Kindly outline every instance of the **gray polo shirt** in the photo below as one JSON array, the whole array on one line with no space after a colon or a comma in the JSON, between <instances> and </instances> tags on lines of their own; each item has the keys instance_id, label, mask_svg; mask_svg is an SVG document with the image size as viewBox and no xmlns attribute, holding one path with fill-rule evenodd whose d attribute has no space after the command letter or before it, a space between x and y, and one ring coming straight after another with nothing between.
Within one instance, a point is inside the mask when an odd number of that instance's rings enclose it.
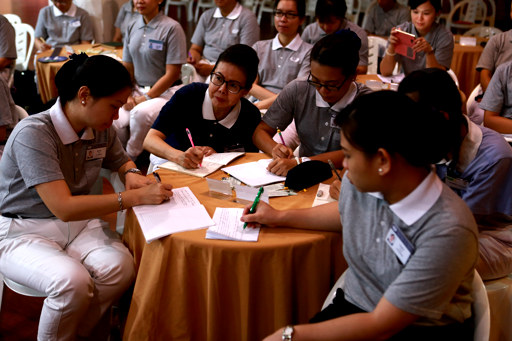
<instances>
[{"instance_id":1,"label":"gray polo shirt","mask_svg":"<svg viewBox=\"0 0 512 341\"><path fill-rule=\"evenodd\" d=\"M11 134L5 148L3 156L0 161L0 212L16 214L27 217L40 218L47 218L53 216L41 199L34 186L44 183L60 180L65 180L73 196L88 194L96 180L102 167L116 171L124 164L130 160L119 141L115 132L112 127L104 131L98 131L87 128L80 137L76 134L64 113L63 114L59 99L55 105L45 112L30 116L20 121ZM104 157L94 153L99 151L104 148Z\"/></svg>"},{"instance_id":2,"label":"gray polo shirt","mask_svg":"<svg viewBox=\"0 0 512 341\"><path fill-rule=\"evenodd\" d=\"M10 23L7 18L0 14L0 57L7 58L15 60L17 58L17 54L15 38L15 32L13 27Z\"/></svg>"},{"instance_id":3,"label":"gray polo shirt","mask_svg":"<svg viewBox=\"0 0 512 341\"><path fill-rule=\"evenodd\" d=\"M228 47L238 43L251 46L259 40L260 34L260 29L254 13L250 10L237 3L237 5L229 15L225 17L222 16L220 9L216 8L209 9L202 14L193 35L191 42L203 48L203 57L212 62L215 62L220 54Z\"/></svg>"},{"instance_id":4,"label":"gray polo shirt","mask_svg":"<svg viewBox=\"0 0 512 341\"><path fill-rule=\"evenodd\" d=\"M359 51L359 65L363 66L368 65L368 41L367 34L365 30L359 26L345 19L344 20L341 25L340 29L349 29L357 34L357 35L361 40L361 47ZM322 38L327 35L319 26L318 22L314 22L306 27L301 37L306 42L313 45L317 42Z\"/></svg>"},{"instance_id":5,"label":"gray polo shirt","mask_svg":"<svg viewBox=\"0 0 512 341\"><path fill-rule=\"evenodd\" d=\"M9 128L13 128L18 121L18 115L16 111L15 104L12 98L10 88L6 80L2 77L0 77L0 126L6 126ZM6 132L9 133L10 129Z\"/></svg>"},{"instance_id":6,"label":"gray polo shirt","mask_svg":"<svg viewBox=\"0 0 512 341\"><path fill-rule=\"evenodd\" d=\"M256 51L260 61L258 69L259 84L266 89L275 93L279 93L289 82L297 78L309 76L310 68L310 51L312 46L302 40L299 34L285 47L280 43L277 34L274 39L269 40L259 41L253 45L253 49Z\"/></svg>"},{"instance_id":7,"label":"gray polo shirt","mask_svg":"<svg viewBox=\"0 0 512 341\"><path fill-rule=\"evenodd\" d=\"M180 24L173 19L160 12L146 25L141 15L129 26L125 39L123 51L123 61L134 64L134 75L136 83L140 86L153 86L165 73L166 69L166 65L175 64L182 64L186 63L187 54L185 34Z\"/></svg>"},{"instance_id":8,"label":"gray polo shirt","mask_svg":"<svg viewBox=\"0 0 512 341\"><path fill-rule=\"evenodd\" d=\"M482 100L479 105L483 110L487 110L500 113L501 116L512 119L512 60L511 60L497 67L496 71L493 75Z\"/></svg>"},{"instance_id":9,"label":"gray polo shirt","mask_svg":"<svg viewBox=\"0 0 512 341\"><path fill-rule=\"evenodd\" d=\"M505 62L512 60L512 30L510 30L505 32L498 34L490 38L485 47L480 57L476 67L477 70L480 71L484 68L491 71L493 74L497 67Z\"/></svg>"},{"instance_id":10,"label":"gray polo shirt","mask_svg":"<svg viewBox=\"0 0 512 341\"><path fill-rule=\"evenodd\" d=\"M88 13L76 5L72 4L70 9L67 13L63 13L54 6L47 6L40 10L35 30L35 34L36 38L43 37L46 41L46 43L52 46L58 46L78 44L82 41L92 41L94 38L92 22Z\"/></svg>"},{"instance_id":11,"label":"gray polo shirt","mask_svg":"<svg viewBox=\"0 0 512 341\"><path fill-rule=\"evenodd\" d=\"M364 17L363 28L372 34L388 37L390 34L392 28L410 20L410 12L409 8L397 2L395 4L393 8L386 12L375 2L367 11Z\"/></svg>"},{"instance_id":12,"label":"gray polo shirt","mask_svg":"<svg viewBox=\"0 0 512 341\"><path fill-rule=\"evenodd\" d=\"M370 312L374 310L380 299L384 297L394 306L409 313L422 316L414 323L418 325L443 325L455 322L462 322L471 316L471 291L474 268L478 258L478 234L477 227L471 212L461 199L432 172L431 172L416 189L397 203L390 205L380 195L360 192L352 185L346 176L342 182L339 204L340 215L343 228L343 254L349 266L346 275L343 289L347 300L364 310ZM389 245L386 239L392 225L398 227L415 248L407 262L403 265ZM391 243L397 243L390 238Z\"/></svg>"},{"instance_id":13,"label":"gray polo shirt","mask_svg":"<svg viewBox=\"0 0 512 341\"><path fill-rule=\"evenodd\" d=\"M433 22L433 25L431 29L424 38L430 44L434 51L437 62L447 69L450 69L453 55L454 43L454 39L452 33L443 26ZM423 51L419 53L416 53L415 59L413 60L398 54L395 55L395 60L401 63L406 76L407 75L414 71L426 68L426 55ZM417 37L420 37L412 22L407 22L398 26L400 30L413 34Z\"/></svg>"},{"instance_id":14,"label":"gray polo shirt","mask_svg":"<svg viewBox=\"0 0 512 341\"><path fill-rule=\"evenodd\" d=\"M114 25L115 27L120 29L123 37L125 37L127 29L132 22L141 15L136 11L132 11L132 6L131 4L132 0L130 0L123 4L120 9L116 18Z\"/></svg>"},{"instance_id":15,"label":"gray polo shirt","mask_svg":"<svg viewBox=\"0 0 512 341\"><path fill-rule=\"evenodd\" d=\"M281 92L262 119L266 123L271 127L283 130L295 119L296 128L301 144L299 150L300 156L312 156L336 150L340 150L340 129L331 123L333 118L345 107L353 101L358 96L372 91L368 88L360 83L353 82L345 95L336 103L332 107L322 99L321 95L316 90L313 86L309 85L306 79L298 79L289 83Z\"/></svg>"}]
</instances>

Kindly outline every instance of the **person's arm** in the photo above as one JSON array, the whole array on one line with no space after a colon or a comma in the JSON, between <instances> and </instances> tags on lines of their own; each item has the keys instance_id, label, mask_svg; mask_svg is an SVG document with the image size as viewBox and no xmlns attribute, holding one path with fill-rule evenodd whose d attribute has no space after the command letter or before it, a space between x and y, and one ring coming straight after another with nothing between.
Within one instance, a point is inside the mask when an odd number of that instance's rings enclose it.
<instances>
[{"instance_id":1,"label":"person's arm","mask_svg":"<svg viewBox=\"0 0 512 341\"><path fill-rule=\"evenodd\" d=\"M158 98L162 93L172 86L180 76L181 68L181 64L166 64L166 71L164 75L160 78L156 82L146 94L152 98ZM134 98L134 104L137 105L147 100L145 96L138 96Z\"/></svg>"},{"instance_id":2,"label":"person's arm","mask_svg":"<svg viewBox=\"0 0 512 341\"><path fill-rule=\"evenodd\" d=\"M482 88L482 92L485 92L491 80L492 76L492 74L490 70L483 68L482 68L480 72L480 83Z\"/></svg>"},{"instance_id":3,"label":"person's arm","mask_svg":"<svg viewBox=\"0 0 512 341\"><path fill-rule=\"evenodd\" d=\"M190 48L188 52L187 61L189 63L195 66L196 64L197 63L201 60L203 51L203 47L200 46L192 43Z\"/></svg>"},{"instance_id":4,"label":"person's arm","mask_svg":"<svg viewBox=\"0 0 512 341\"><path fill-rule=\"evenodd\" d=\"M368 66L366 65L358 65L356 69L356 74L366 74L368 69Z\"/></svg>"},{"instance_id":5,"label":"person's arm","mask_svg":"<svg viewBox=\"0 0 512 341\"><path fill-rule=\"evenodd\" d=\"M264 100L270 98L274 98L278 95L271 91L257 84L258 79L256 81L253 85L249 93L251 95L260 100Z\"/></svg>"},{"instance_id":6,"label":"person's arm","mask_svg":"<svg viewBox=\"0 0 512 341\"><path fill-rule=\"evenodd\" d=\"M269 165L267 169L271 172L279 176L286 176L289 170L297 166L301 160L300 158L298 162L295 158L275 158ZM342 165L344 156L343 151L339 150L337 151L333 151L309 157L312 160L316 160L321 161L327 163L329 159L334 163L337 168L342 168Z\"/></svg>"},{"instance_id":7,"label":"person's arm","mask_svg":"<svg viewBox=\"0 0 512 341\"><path fill-rule=\"evenodd\" d=\"M276 94L273 95L273 96L260 101L254 104L257 108L261 110L264 109L268 109L273 104L276 99L278 95Z\"/></svg>"},{"instance_id":8,"label":"person's arm","mask_svg":"<svg viewBox=\"0 0 512 341\"><path fill-rule=\"evenodd\" d=\"M52 46L46 43L44 39L41 37L37 37L34 41L35 46L37 51L44 51L48 50L52 48Z\"/></svg>"},{"instance_id":9,"label":"person's arm","mask_svg":"<svg viewBox=\"0 0 512 341\"><path fill-rule=\"evenodd\" d=\"M424 52L426 57L426 68L438 68L446 71L448 69L447 68L439 63L436 58L435 52L432 46L422 37L415 39L414 46L413 44L413 49L416 53L420 52Z\"/></svg>"},{"instance_id":10,"label":"person's arm","mask_svg":"<svg viewBox=\"0 0 512 341\"><path fill-rule=\"evenodd\" d=\"M507 118L499 115L500 113L488 110L485 110L484 115L484 126L503 134L512 134L512 119Z\"/></svg>"},{"instance_id":11,"label":"person's arm","mask_svg":"<svg viewBox=\"0 0 512 341\"><path fill-rule=\"evenodd\" d=\"M263 121L261 121L254 131L253 138L253 142L255 146L267 154L277 158L286 158L290 157L293 153L293 151L285 146L274 141L272 137L276 134L277 130L276 128L273 128Z\"/></svg>"},{"instance_id":12,"label":"person's arm","mask_svg":"<svg viewBox=\"0 0 512 341\"><path fill-rule=\"evenodd\" d=\"M14 59L2 57L0 57L0 70L2 70L8 67L10 67L13 63Z\"/></svg>"},{"instance_id":13,"label":"person's arm","mask_svg":"<svg viewBox=\"0 0 512 341\"><path fill-rule=\"evenodd\" d=\"M388 39L389 43L384 56L380 64L380 71L383 76L391 76L393 71L395 67L396 61L395 57L396 53L395 51L395 47L398 42L398 38L395 35L395 28L393 28L390 35Z\"/></svg>"},{"instance_id":14,"label":"person's arm","mask_svg":"<svg viewBox=\"0 0 512 341\"><path fill-rule=\"evenodd\" d=\"M417 320L419 316L408 313L394 306L383 297L372 312L353 314L318 323L294 326L293 341L323 340L386 340ZM282 339L283 327L270 336L264 339L264 341L278 341Z\"/></svg>"}]
</instances>

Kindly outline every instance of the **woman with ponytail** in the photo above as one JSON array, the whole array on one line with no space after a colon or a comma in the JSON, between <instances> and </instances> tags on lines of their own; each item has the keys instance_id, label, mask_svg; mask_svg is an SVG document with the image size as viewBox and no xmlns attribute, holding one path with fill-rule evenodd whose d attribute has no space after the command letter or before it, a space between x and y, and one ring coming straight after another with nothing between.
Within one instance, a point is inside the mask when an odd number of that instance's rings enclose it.
<instances>
[{"instance_id":1,"label":"woman with ponytail","mask_svg":"<svg viewBox=\"0 0 512 341\"><path fill-rule=\"evenodd\" d=\"M471 291L474 269L478 256L477 228L470 211L461 199L438 178L430 165L444 158L450 147L444 128L433 134L434 129L443 125L443 115L438 111L424 109L402 94L389 91L381 91L362 96L338 114L335 121L341 128L341 147L345 155L343 165L346 170L342 183L339 201L307 209L278 211L261 201L253 215L247 206L241 219L251 226L268 225L343 232L343 255L348 264L343 283L337 290L333 302L311 319L311 323L281 328L265 340L401 340L472 340Z\"/></svg>"},{"instance_id":2,"label":"woman with ponytail","mask_svg":"<svg viewBox=\"0 0 512 341\"><path fill-rule=\"evenodd\" d=\"M90 57L75 54L60 70L55 79L60 96L54 106L44 112L26 118L17 125L8 139L0 166L0 273L17 283L47 294L39 321L38 340L75 340L80 337L87 337L109 307L129 287L135 276L132 256L106 222L97 218L106 214L143 204L159 204L172 195L172 185L152 183L141 175L122 147L111 125L118 116L118 110L126 101L131 91L130 74L120 63L109 57L101 56ZM126 191L113 194L89 195L102 167L118 171L126 186Z\"/></svg>"}]
</instances>

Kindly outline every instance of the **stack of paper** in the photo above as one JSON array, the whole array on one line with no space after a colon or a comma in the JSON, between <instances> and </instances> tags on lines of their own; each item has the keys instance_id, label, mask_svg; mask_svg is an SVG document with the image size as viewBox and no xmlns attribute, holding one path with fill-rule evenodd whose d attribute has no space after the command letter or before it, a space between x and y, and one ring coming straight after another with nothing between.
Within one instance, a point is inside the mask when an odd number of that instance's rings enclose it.
<instances>
[{"instance_id":1,"label":"stack of paper","mask_svg":"<svg viewBox=\"0 0 512 341\"><path fill-rule=\"evenodd\" d=\"M235 159L245 154L244 152L230 152L226 153L216 153L211 155L207 157L204 157L200 167L195 169L189 169L185 168L178 164L171 161L166 162L158 166L158 167L167 169L191 175L199 177L204 177L214 172L223 166L226 165Z\"/></svg>"},{"instance_id":2,"label":"stack of paper","mask_svg":"<svg viewBox=\"0 0 512 341\"><path fill-rule=\"evenodd\" d=\"M213 219L216 224L208 228L206 235L206 239L222 239L244 241L250 241L257 242L260 228L243 228L244 223L240 221L243 212L243 208L216 208Z\"/></svg>"},{"instance_id":3,"label":"stack of paper","mask_svg":"<svg viewBox=\"0 0 512 341\"><path fill-rule=\"evenodd\" d=\"M198 200L188 187L173 189L173 195L170 200L159 205L144 205L132 207L136 215L145 238L148 243L154 240L173 233L199 229L208 227L214 225L213 221L210 217L205 208Z\"/></svg>"},{"instance_id":4,"label":"stack of paper","mask_svg":"<svg viewBox=\"0 0 512 341\"><path fill-rule=\"evenodd\" d=\"M256 162L252 162L233 166L229 167L222 168L223 171L227 173L241 181L250 186L257 187L269 184L286 180L286 177L276 175L268 171L267 168L272 159L263 159Z\"/></svg>"}]
</instances>

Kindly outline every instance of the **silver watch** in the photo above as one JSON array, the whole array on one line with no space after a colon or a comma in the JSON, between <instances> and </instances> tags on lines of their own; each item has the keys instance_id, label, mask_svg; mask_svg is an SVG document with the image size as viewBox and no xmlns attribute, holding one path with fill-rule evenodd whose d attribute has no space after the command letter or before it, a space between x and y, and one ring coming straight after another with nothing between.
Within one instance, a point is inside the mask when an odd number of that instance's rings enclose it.
<instances>
[{"instance_id":1,"label":"silver watch","mask_svg":"<svg viewBox=\"0 0 512 341\"><path fill-rule=\"evenodd\" d=\"M292 341L292 337L294 332L294 329L292 325L289 325L285 327L282 334L282 340L285 341Z\"/></svg>"},{"instance_id":2,"label":"silver watch","mask_svg":"<svg viewBox=\"0 0 512 341\"><path fill-rule=\"evenodd\" d=\"M126 170L124 174L125 175L129 173L135 173L141 175L142 175L142 173L139 169L135 168L131 168L127 170Z\"/></svg>"}]
</instances>

